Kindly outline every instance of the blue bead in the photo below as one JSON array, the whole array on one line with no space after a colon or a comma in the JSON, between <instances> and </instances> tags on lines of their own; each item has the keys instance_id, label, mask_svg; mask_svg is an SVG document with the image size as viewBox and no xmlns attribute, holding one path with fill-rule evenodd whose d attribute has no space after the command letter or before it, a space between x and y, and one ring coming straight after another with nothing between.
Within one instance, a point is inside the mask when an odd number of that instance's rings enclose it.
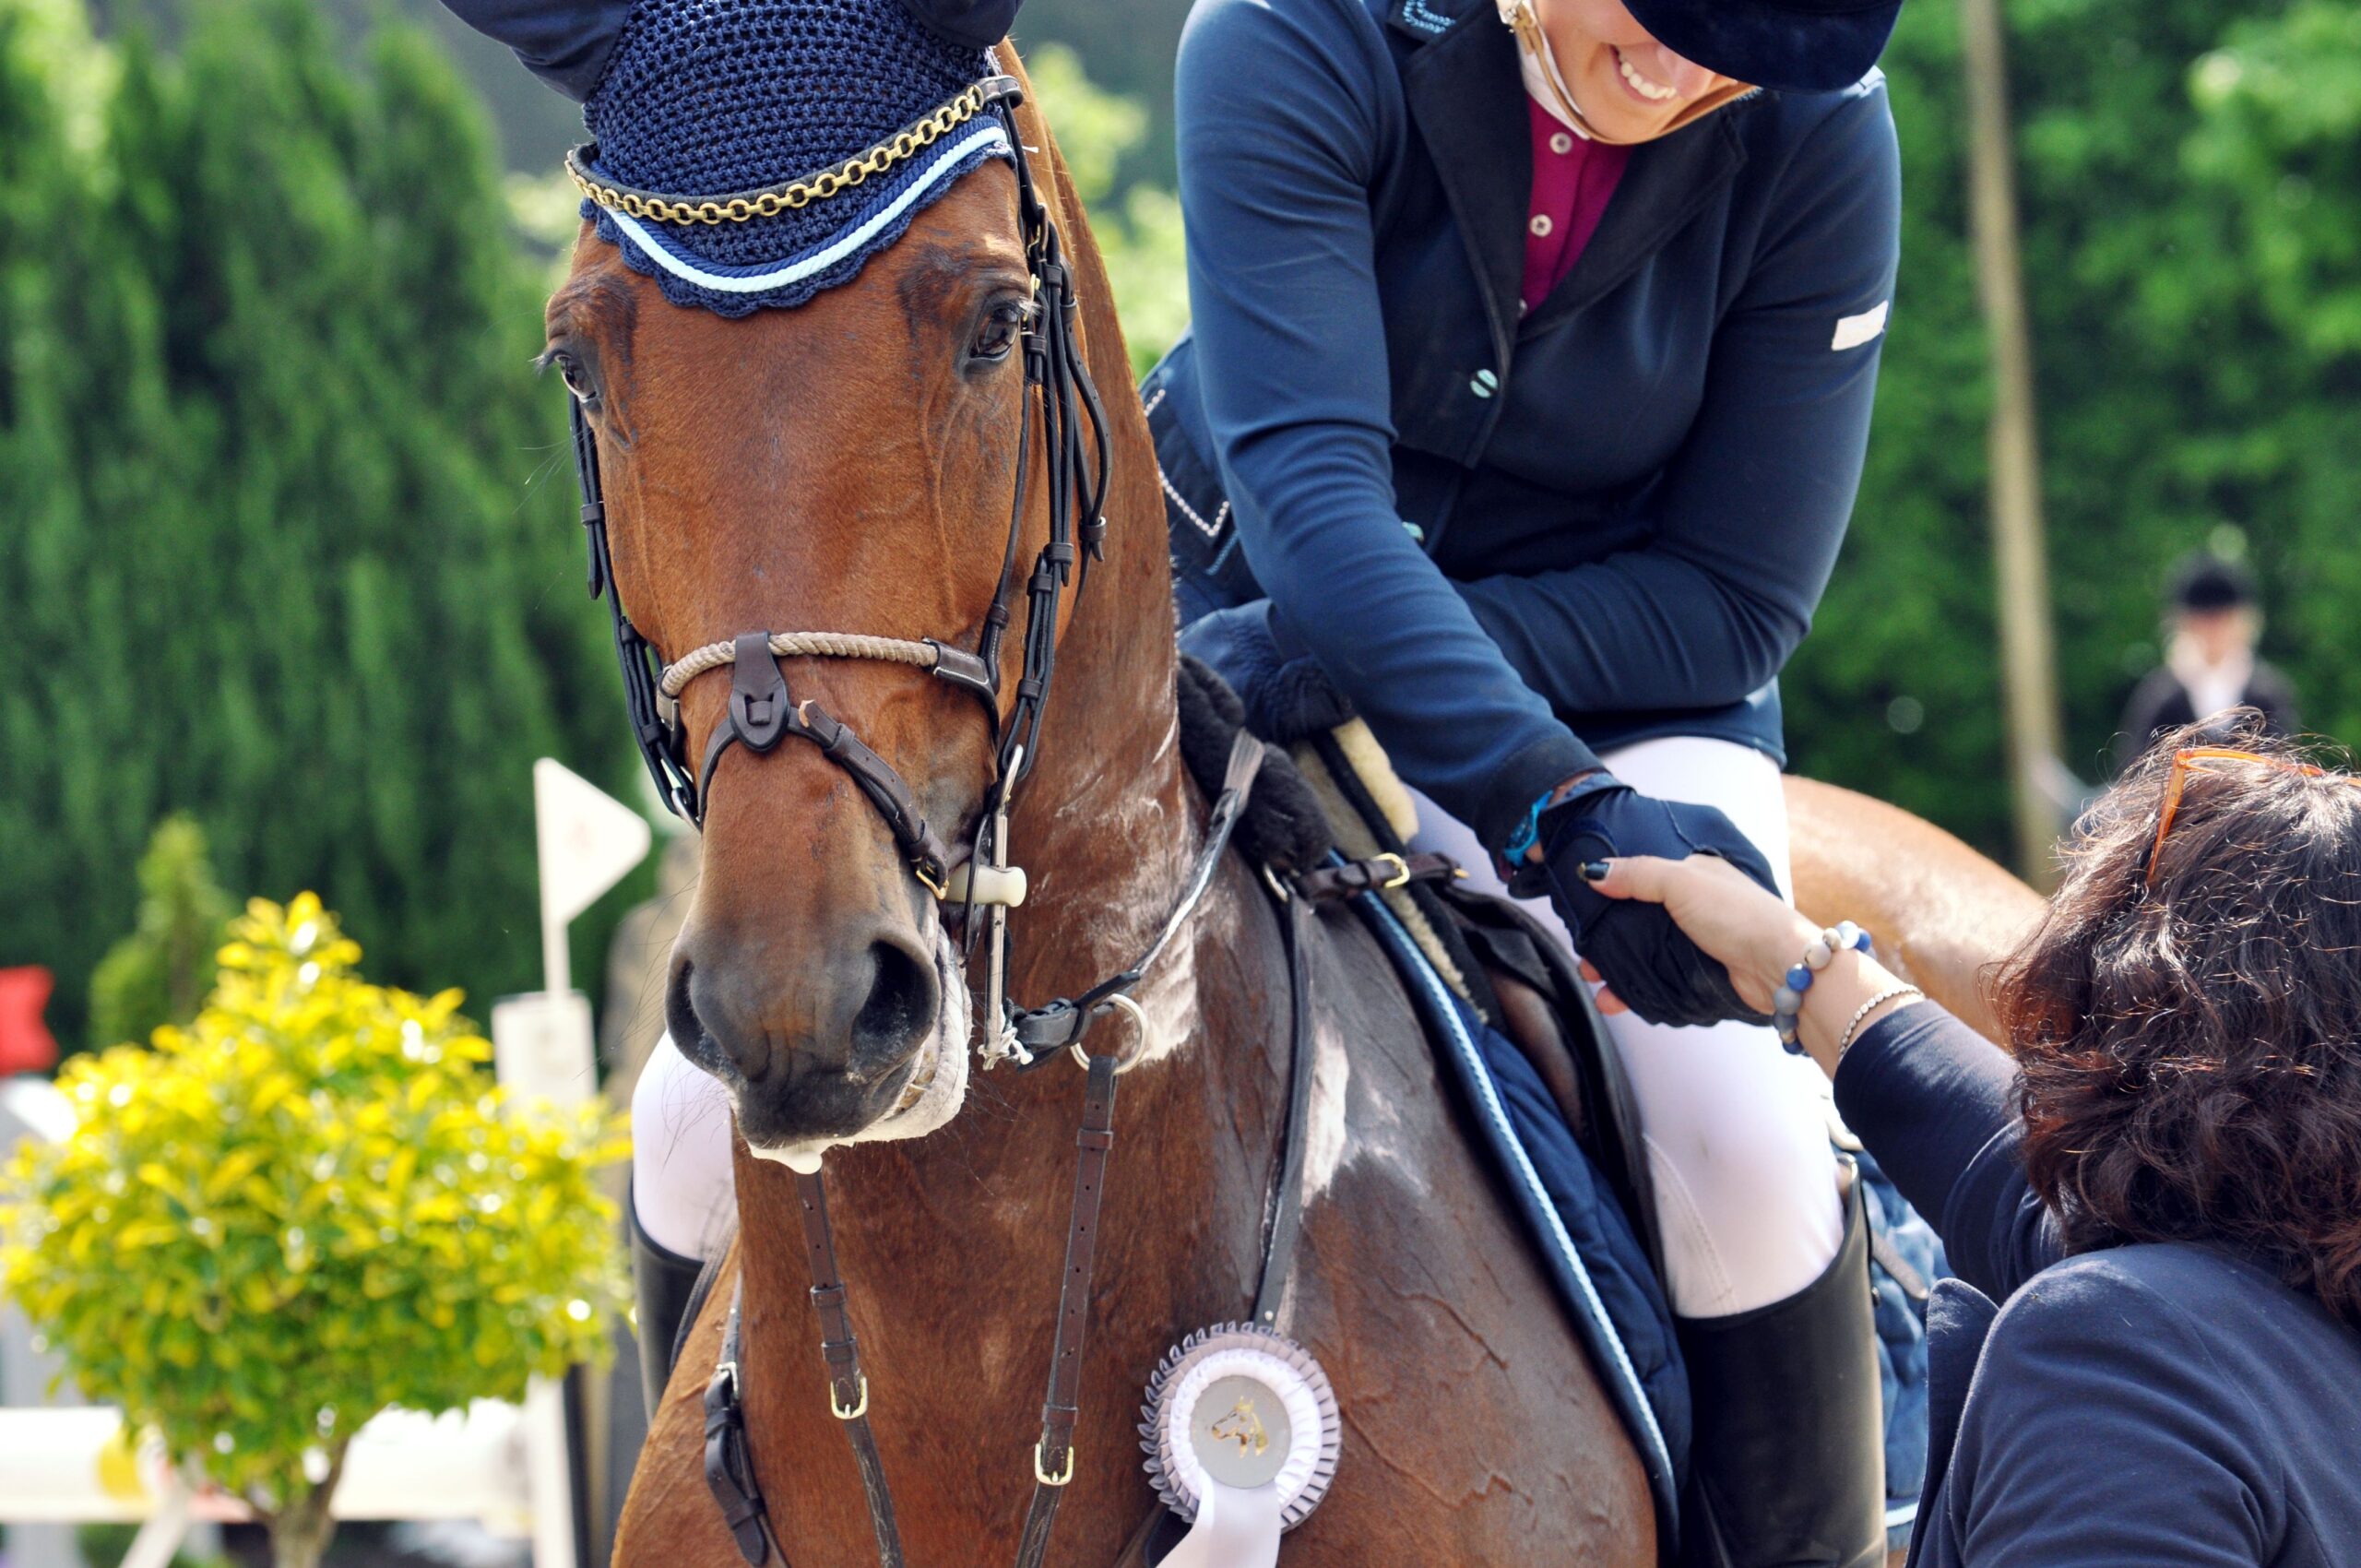
<instances>
[{"instance_id":1,"label":"blue bead","mask_svg":"<svg viewBox=\"0 0 2361 1568\"><path fill-rule=\"evenodd\" d=\"M1774 993L1774 1011L1780 1016L1792 1016L1799 1012L1802 997L1799 992L1788 986L1781 986Z\"/></svg>"},{"instance_id":2,"label":"blue bead","mask_svg":"<svg viewBox=\"0 0 2361 1568\"><path fill-rule=\"evenodd\" d=\"M1808 965L1799 963L1791 967L1785 976L1786 987L1798 993L1808 991L1811 986L1815 978L1814 973Z\"/></svg>"}]
</instances>

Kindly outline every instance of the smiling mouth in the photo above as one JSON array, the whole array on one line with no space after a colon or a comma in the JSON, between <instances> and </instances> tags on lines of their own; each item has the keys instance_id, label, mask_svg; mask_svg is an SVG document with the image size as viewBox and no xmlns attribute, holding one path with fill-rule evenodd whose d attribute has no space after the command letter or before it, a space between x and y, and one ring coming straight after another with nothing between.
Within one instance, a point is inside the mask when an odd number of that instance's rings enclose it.
<instances>
[{"instance_id":1,"label":"smiling mouth","mask_svg":"<svg viewBox=\"0 0 2361 1568\"><path fill-rule=\"evenodd\" d=\"M1647 77L1634 67L1619 47L1613 51L1619 77L1626 87L1639 99L1652 105L1663 105L1676 101L1679 96L1676 89Z\"/></svg>"}]
</instances>

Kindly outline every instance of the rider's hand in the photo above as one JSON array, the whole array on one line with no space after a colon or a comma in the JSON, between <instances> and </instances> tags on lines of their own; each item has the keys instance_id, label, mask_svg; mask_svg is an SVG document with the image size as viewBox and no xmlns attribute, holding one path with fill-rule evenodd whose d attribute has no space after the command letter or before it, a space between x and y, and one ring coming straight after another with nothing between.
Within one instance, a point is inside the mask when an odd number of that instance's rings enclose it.
<instances>
[{"instance_id":1,"label":"rider's hand","mask_svg":"<svg viewBox=\"0 0 2361 1568\"><path fill-rule=\"evenodd\" d=\"M1640 855L1675 861L1696 856L1718 857L1737 885L1750 886L1795 920L1777 897L1769 862L1724 814L1714 808L1650 798L1602 772L1576 783L1570 796L1542 814L1539 835L1545 883L1583 957L1595 967L1624 1005L1650 1023L1691 1026L1736 1018L1768 1021L1770 994L1767 987L1738 988L1719 955L1708 955L1660 904L1611 897L1586 879L1583 870L1598 862Z\"/></svg>"}]
</instances>

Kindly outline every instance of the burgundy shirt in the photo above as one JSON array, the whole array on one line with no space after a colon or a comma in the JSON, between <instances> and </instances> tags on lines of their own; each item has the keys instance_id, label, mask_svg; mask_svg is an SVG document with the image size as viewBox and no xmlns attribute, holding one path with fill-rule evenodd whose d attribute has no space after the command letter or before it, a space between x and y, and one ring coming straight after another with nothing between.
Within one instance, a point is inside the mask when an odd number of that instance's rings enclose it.
<instances>
[{"instance_id":1,"label":"burgundy shirt","mask_svg":"<svg viewBox=\"0 0 2361 1568\"><path fill-rule=\"evenodd\" d=\"M1525 311L1535 310L1574 265L1597 227L1629 159L1630 148L1596 143L1573 133L1534 99L1527 96L1534 173L1528 216L1521 299Z\"/></svg>"}]
</instances>

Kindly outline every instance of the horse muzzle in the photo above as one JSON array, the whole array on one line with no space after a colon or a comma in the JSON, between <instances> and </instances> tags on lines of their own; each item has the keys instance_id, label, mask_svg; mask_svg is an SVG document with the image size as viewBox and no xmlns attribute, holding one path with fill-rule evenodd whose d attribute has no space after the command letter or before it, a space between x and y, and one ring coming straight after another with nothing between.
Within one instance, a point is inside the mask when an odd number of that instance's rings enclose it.
<instances>
[{"instance_id":1,"label":"horse muzzle","mask_svg":"<svg viewBox=\"0 0 2361 1568\"><path fill-rule=\"evenodd\" d=\"M720 1079L731 1092L741 1133L755 1154L804 1169L835 1144L920 1136L948 1122L964 1099L973 1010L956 948L931 913L917 933L882 932L790 994L779 993L774 967L715 954L717 944L686 932L675 953L667 995L667 1020L673 1039L691 1061Z\"/></svg>"}]
</instances>

